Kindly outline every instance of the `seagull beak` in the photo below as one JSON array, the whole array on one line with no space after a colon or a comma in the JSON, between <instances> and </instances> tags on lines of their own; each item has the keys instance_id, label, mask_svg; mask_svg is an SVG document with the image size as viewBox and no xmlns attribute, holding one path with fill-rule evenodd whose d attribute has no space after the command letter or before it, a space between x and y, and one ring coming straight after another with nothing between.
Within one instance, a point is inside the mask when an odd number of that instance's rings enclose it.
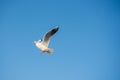
<instances>
[{"instance_id":1,"label":"seagull beak","mask_svg":"<svg viewBox=\"0 0 120 80\"><path fill-rule=\"evenodd\" d=\"M35 42L32 43L35 44Z\"/></svg>"}]
</instances>

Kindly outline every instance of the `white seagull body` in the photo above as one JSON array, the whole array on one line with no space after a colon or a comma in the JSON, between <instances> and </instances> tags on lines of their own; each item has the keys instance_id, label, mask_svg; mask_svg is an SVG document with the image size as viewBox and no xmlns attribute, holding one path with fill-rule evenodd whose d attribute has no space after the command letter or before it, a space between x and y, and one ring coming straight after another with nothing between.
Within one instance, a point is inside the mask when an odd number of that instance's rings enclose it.
<instances>
[{"instance_id":1,"label":"white seagull body","mask_svg":"<svg viewBox=\"0 0 120 80\"><path fill-rule=\"evenodd\" d=\"M53 51L53 49L48 48L48 47L50 40L51 36L52 36L58 31L59 27L54 27L53 29L49 31L44 35L43 39L36 41L33 42L37 47L39 49L43 52L41 53L47 52L48 53L52 53Z\"/></svg>"}]
</instances>

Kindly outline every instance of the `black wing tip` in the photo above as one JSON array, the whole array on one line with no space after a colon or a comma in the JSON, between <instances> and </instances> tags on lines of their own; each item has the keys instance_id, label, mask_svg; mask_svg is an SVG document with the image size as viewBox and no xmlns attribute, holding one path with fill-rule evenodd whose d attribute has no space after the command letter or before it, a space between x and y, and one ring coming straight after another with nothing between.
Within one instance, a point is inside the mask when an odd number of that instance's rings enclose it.
<instances>
[{"instance_id":1,"label":"black wing tip","mask_svg":"<svg viewBox=\"0 0 120 80\"><path fill-rule=\"evenodd\" d=\"M53 34L57 32L59 28L60 27L56 26L51 30L52 34Z\"/></svg>"}]
</instances>

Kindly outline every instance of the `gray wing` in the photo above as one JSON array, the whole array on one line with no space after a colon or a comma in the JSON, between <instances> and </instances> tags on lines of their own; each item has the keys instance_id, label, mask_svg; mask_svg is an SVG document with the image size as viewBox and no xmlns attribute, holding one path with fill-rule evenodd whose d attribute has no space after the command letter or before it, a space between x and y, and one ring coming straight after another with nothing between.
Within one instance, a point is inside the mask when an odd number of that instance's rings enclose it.
<instances>
[{"instance_id":1,"label":"gray wing","mask_svg":"<svg viewBox=\"0 0 120 80\"><path fill-rule=\"evenodd\" d=\"M58 31L59 27L54 27L54 28L46 33L43 38L43 44L46 46L48 46L51 36L52 36Z\"/></svg>"}]
</instances>

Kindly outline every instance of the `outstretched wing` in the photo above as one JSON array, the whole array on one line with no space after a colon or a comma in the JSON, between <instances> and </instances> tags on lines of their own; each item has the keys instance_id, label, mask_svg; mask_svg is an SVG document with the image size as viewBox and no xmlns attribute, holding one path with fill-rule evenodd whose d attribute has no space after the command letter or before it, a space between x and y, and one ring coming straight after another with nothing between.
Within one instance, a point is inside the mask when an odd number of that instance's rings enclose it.
<instances>
[{"instance_id":1,"label":"outstretched wing","mask_svg":"<svg viewBox=\"0 0 120 80\"><path fill-rule=\"evenodd\" d=\"M43 43L47 48L51 37L52 36L58 31L59 27L57 27L59 26L55 27L51 30L46 33L43 38Z\"/></svg>"}]
</instances>

